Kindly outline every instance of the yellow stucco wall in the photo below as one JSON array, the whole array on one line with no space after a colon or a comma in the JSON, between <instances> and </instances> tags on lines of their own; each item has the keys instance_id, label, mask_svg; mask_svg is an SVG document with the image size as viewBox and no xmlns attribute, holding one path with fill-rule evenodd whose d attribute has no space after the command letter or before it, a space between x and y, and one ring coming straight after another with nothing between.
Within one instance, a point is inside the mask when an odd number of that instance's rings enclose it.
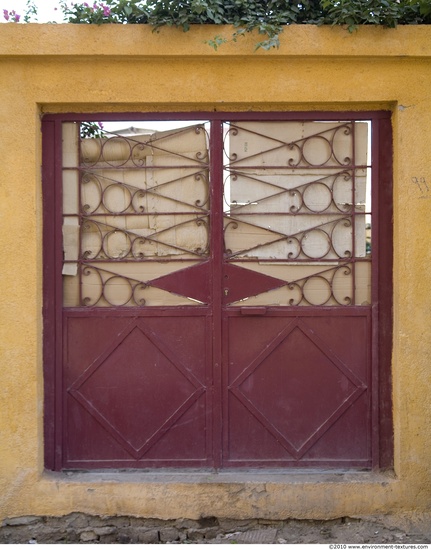
<instances>
[{"instance_id":1,"label":"yellow stucco wall","mask_svg":"<svg viewBox=\"0 0 431 550\"><path fill-rule=\"evenodd\" d=\"M341 28L287 27L279 50L252 52L256 37L246 37L215 52L202 42L228 30L208 27L194 28L188 33L168 28L155 35L145 26L0 25L0 138L1 150L0 205L1 211L0 394L0 518L27 515L61 515L76 511L107 515L124 514L161 518L212 516L240 518L324 518L429 509L431 502L431 416L430 412L431 302L430 283L431 143L431 27L412 26L395 29L363 28L351 36ZM392 109L394 133L394 336L392 360L395 445L394 473L318 474L176 474L52 474L43 471L42 290L41 136L40 113L92 111L223 110L349 110ZM418 189L414 177L428 181L429 192Z\"/></svg>"}]
</instances>

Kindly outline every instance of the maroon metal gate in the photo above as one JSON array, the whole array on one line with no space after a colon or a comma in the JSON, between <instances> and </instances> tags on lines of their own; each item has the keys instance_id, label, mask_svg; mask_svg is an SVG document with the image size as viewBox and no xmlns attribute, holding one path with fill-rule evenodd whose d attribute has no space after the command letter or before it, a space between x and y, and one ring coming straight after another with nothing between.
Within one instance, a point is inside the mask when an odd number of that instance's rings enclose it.
<instances>
[{"instance_id":1,"label":"maroon metal gate","mask_svg":"<svg viewBox=\"0 0 431 550\"><path fill-rule=\"evenodd\" d=\"M65 115L46 116L43 123L44 150L45 408L46 467L50 469L188 467L294 467L367 468L391 465L390 373L389 368L391 297L391 168L390 121L388 112L362 113L317 113L215 114L178 114L141 116L142 124L158 130L134 130L84 137L83 116ZM137 115L93 115L93 120L138 120ZM155 122L161 119L177 122L164 130Z\"/></svg>"}]
</instances>

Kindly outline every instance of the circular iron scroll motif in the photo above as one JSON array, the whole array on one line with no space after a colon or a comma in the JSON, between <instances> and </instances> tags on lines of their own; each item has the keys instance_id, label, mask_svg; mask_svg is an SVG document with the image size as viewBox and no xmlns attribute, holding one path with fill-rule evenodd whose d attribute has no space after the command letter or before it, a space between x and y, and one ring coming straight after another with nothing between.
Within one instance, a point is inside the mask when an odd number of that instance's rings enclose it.
<instances>
[{"instance_id":1,"label":"circular iron scroll motif","mask_svg":"<svg viewBox=\"0 0 431 550\"><path fill-rule=\"evenodd\" d=\"M352 297L353 291L352 287L353 281L352 276L352 268L348 265L343 265L334 270L332 278L332 291L334 300L336 301L338 305L343 305L347 306L352 304Z\"/></svg>"},{"instance_id":2,"label":"circular iron scroll motif","mask_svg":"<svg viewBox=\"0 0 431 550\"><path fill-rule=\"evenodd\" d=\"M323 166L330 161L332 154L331 142L323 136L312 136L304 141L301 150L303 161L310 166Z\"/></svg>"},{"instance_id":3,"label":"circular iron scroll motif","mask_svg":"<svg viewBox=\"0 0 431 550\"><path fill-rule=\"evenodd\" d=\"M117 260L122 258L126 258L130 253L132 249L133 243L131 237L128 232L124 231L120 229L113 229L105 234L103 238L103 251L108 259L113 259Z\"/></svg>"},{"instance_id":4,"label":"circular iron scroll motif","mask_svg":"<svg viewBox=\"0 0 431 550\"><path fill-rule=\"evenodd\" d=\"M100 174L85 172L81 180L81 210L86 215L90 215L96 213L104 213L116 215L124 213L144 213L145 207L141 201L146 195L146 190L129 185L122 182L107 178Z\"/></svg>"},{"instance_id":5,"label":"circular iron scroll motif","mask_svg":"<svg viewBox=\"0 0 431 550\"><path fill-rule=\"evenodd\" d=\"M105 188L102 194L102 202L107 211L114 214L118 214L126 212L132 205L133 196L130 190L125 186L120 183L112 183Z\"/></svg>"},{"instance_id":6,"label":"circular iron scroll motif","mask_svg":"<svg viewBox=\"0 0 431 550\"><path fill-rule=\"evenodd\" d=\"M86 139L81 141L81 161L82 165L88 167L102 164L106 167L111 168L119 168L128 164L134 167L143 167L145 164L145 158L151 151L146 142L142 142L129 138L117 136L105 138Z\"/></svg>"},{"instance_id":7,"label":"circular iron scroll motif","mask_svg":"<svg viewBox=\"0 0 431 550\"><path fill-rule=\"evenodd\" d=\"M286 288L288 295L288 304L292 306L306 305L315 306L336 305L347 306L352 304L352 270L349 265L345 264L316 274L312 275L303 279L287 283Z\"/></svg>"},{"instance_id":8,"label":"circular iron scroll motif","mask_svg":"<svg viewBox=\"0 0 431 550\"><path fill-rule=\"evenodd\" d=\"M94 221L90 219L85 219L81 226L81 237L82 259L95 259L100 257L103 249L103 238L100 226Z\"/></svg>"},{"instance_id":9,"label":"circular iron scroll motif","mask_svg":"<svg viewBox=\"0 0 431 550\"><path fill-rule=\"evenodd\" d=\"M317 306L321 306L327 304L332 296L332 292L331 283L324 277L320 275L316 275L314 276L310 276L304 283L302 288L303 296L310 305Z\"/></svg>"},{"instance_id":10,"label":"circular iron scroll motif","mask_svg":"<svg viewBox=\"0 0 431 550\"><path fill-rule=\"evenodd\" d=\"M352 201L353 185L353 178L351 173L345 170L343 173L337 174L333 182L332 191L333 197L333 201L336 207L340 212L345 213L350 213L353 209Z\"/></svg>"},{"instance_id":11,"label":"circular iron scroll motif","mask_svg":"<svg viewBox=\"0 0 431 550\"><path fill-rule=\"evenodd\" d=\"M351 219L347 218L342 218L335 223L333 227L331 232L331 236L332 248L339 258L347 258L353 256L353 246L352 237L353 239L352 223Z\"/></svg>"},{"instance_id":12,"label":"circular iron scroll motif","mask_svg":"<svg viewBox=\"0 0 431 550\"><path fill-rule=\"evenodd\" d=\"M102 200L102 185L100 180L96 175L87 172L82 175L81 182L81 191L80 195L81 199L81 210L85 215L92 214L100 208Z\"/></svg>"},{"instance_id":13,"label":"circular iron scroll motif","mask_svg":"<svg viewBox=\"0 0 431 550\"><path fill-rule=\"evenodd\" d=\"M113 275L106 280L103 285L103 296L110 305L114 307L119 307L124 306L129 303L133 296L133 287L130 281L126 278L117 275Z\"/></svg>"},{"instance_id":14,"label":"circular iron scroll motif","mask_svg":"<svg viewBox=\"0 0 431 550\"><path fill-rule=\"evenodd\" d=\"M336 163L342 166L346 166L352 163L353 155L353 128L352 124L344 124L337 127L333 133L331 141L331 146L333 158L335 159ZM347 142L350 149L346 155L346 151L339 150L341 144L345 145L345 140L339 138L340 133L342 133L346 136L352 136Z\"/></svg>"},{"instance_id":15,"label":"circular iron scroll motif","mask_svg":"<svg viewBox=\"0 0 431 550\"><path fill-rule=\"evenodd\" d=\"M323 229L312 229L312 230L305 232L300 242L302 251L307 258L314 259L321 259L328 255L331 250L331 241L329 236Z\"/></svg>"},{"instance_id":16,"label":"circular iron scroll motif","mask_svg":"<svg viewBox=\"0 0 431 550\"><path fill-rule=\"evenodd\" d=\"M107 271L101 270L91 265L87 265L82 267L82 305L90 307L97 306L117 307L128 306L143 306L147 303L142 293L149 287L146 283Z\"/></svg>"},{"instance_id":17,"label":"circular iron scroll motif","mask_svg":"<svg viewBox=\"0 0 431 550\"><path fill-rule=\"evenodd\" d=\"M91 266L83 266L81 271L82 275L82 305L87 306L94 306L98 304L101 299L103 295L103 279L100 272L95 268ZM96 293L94 296L94 292Z\"/></svg>"},{"instance_id":18,"label":"circular iron scroll motif","mask_svg":"<svg viewBox=\"0 0 431 550\"><path fill-rule=\"evenodd\" d=\"M332 197L331 190L324 183L317 182L307 185L302 194L304 205L311 211L315 213L321 213L328 209L332 202Z\"/></svg>"}]
</instances>

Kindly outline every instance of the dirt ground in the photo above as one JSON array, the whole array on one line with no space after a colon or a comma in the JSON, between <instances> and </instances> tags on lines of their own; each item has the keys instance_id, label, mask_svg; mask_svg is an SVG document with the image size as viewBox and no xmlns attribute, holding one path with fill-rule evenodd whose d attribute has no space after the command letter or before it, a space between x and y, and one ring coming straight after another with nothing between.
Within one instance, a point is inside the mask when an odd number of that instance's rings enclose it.
<instances>
[{"instance_id":1,"label":"dirt ground","mask_svg":"<svg viewBox=\"0 0 431 550\"><path fill-rule=\"evenodd\" d=\"M28 516L20 518L11 518L4 520L0 529L0 544L26 543L41 544L104 544L296 544L374 544L400 545L404 548L420 549L420 545L431 543L431 514L375 517L367 518L341 518L325 521L288 519L284 521L256 520L238 520L215 518L203 518L199 520L182 519L174 521L166 521L126 517L101 517L75 513L61 518Z\"/></svg>"}]
</instances>

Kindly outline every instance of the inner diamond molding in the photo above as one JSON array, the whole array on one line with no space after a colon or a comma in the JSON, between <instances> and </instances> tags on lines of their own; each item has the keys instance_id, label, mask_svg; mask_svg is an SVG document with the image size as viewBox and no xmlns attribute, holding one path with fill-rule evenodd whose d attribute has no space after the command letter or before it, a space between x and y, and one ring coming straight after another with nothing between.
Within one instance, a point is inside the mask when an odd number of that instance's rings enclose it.
<instances>
[{"instance_id":1,"label":"inner diamond molding","mask_svg":"<svg viewBox=\"0 0 431 550\"><path fill-rule=\"evenodd\" d=\"M298 318L272 340L255 360L251 362L231 386L230 390L247 409L277 440L295 459L300 459L341 417L366 389L366 385L355 376L352 372L306 324ZM281 372L281 376L275 376L277 370Z\"/></svg>"},{"instance_id":2,"label":"inner diamond molding","mask_svg":"<svg viewBox=\"0 0 431 550\"><path fill-rule=\"evenodd\" d=\"M128 326L94 363L85 370L68 391L87 411L126 451L136 459L142 458L147 451L155 444L196 401L204 391L202 385L186 368L171 349L140 321ZM166 391L167 386L175 387L175 391ZM147 383L151 378L152 384Z\"/></svg>"}]
</instances>

